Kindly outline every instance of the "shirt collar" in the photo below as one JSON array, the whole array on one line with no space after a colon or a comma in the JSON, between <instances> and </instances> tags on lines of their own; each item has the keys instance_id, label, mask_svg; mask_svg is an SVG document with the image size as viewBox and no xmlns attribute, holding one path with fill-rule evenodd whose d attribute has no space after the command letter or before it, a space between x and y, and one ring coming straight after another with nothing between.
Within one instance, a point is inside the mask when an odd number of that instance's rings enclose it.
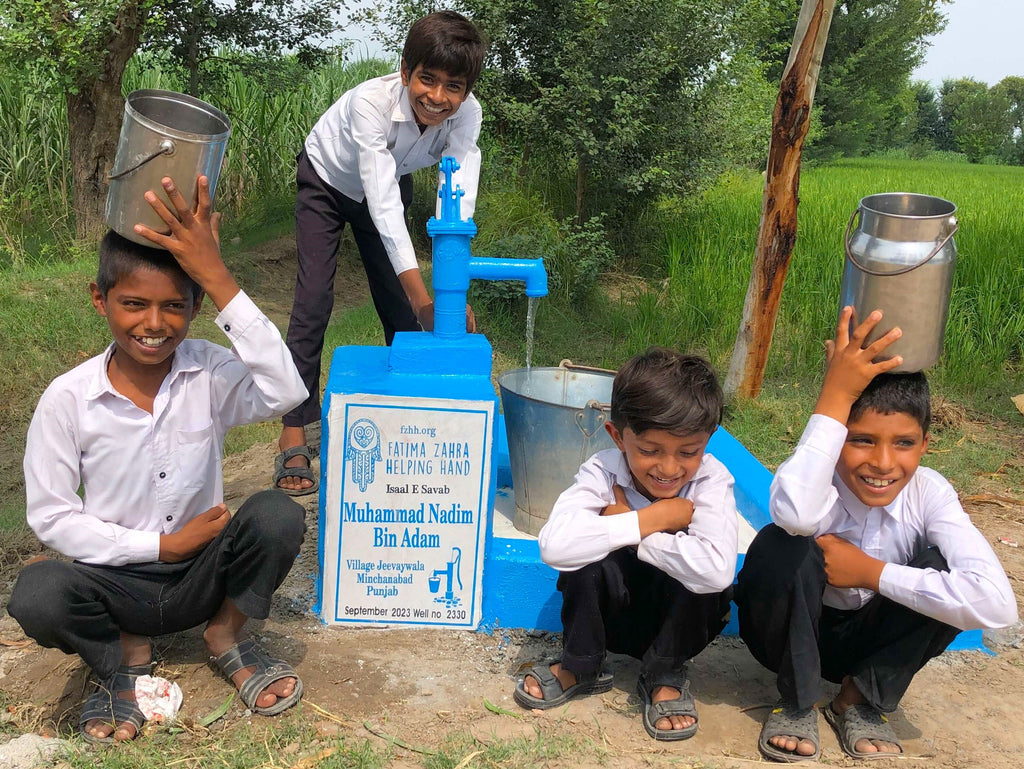
<instances>
[{"instance_id":1,"label":"shirt collar","mask_svg":"<svg viewBox=\"0 0 1024 769\"><path fill-rule=\"evenodd\" d=\"M121 396L110 383L108 372L109 361L115 349L115 343L111 342L104 353L94 359L99 365L92 377L86 396L86 400L95 400L106 394ZM201 370L201 363L189 352L189 346L183 343L179 345L175 351L171 370L167 379L168 387L182 373Z\"/></svg>"}]
</instances>

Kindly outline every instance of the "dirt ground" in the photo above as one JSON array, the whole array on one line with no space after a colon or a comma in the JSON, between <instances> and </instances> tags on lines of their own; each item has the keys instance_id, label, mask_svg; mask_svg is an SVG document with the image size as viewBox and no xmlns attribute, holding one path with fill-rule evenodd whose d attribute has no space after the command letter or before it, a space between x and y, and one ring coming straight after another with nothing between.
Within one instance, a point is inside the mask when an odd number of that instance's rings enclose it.
<instances>
[{"instance_id":1,"label":"dirt ground","mask_svg":"<svg viewBox=\"0 0 1024 769\"><path fill-rule=\"evenodd\" d=\"M304 497L309 528L301 556L276 597L271 618L251 628L274 655L293 661L305 684L305 712L318 719L316 707L333 715L343 724L324 716L316 725L326 735L338 732L376 741L383 732L412 746L437 747L451 733L469 733L481 744L518 737L579 735L594 745L577 756L555 759L550 766L623 766L674 765L738 768L761 762L756 746L760 723L776 696L772 675L760 667L736 638L720 638L691 663L691 676L700 716L700 730L693 739L679 743L657 743L646 736L639 717L634 692L637 662L613 655L614 687L609 693L573 701L567 707L542 713L520 710L511 697L517 672L532 661L558 654L558 638L550 634L501 629L489 634L428 629L383 630L323 627L310 613L316 570L316 498ZM921 764L948 769L1018 769L1024 759L1024 728L1020 718L1024 681L1024 650L1002 647L996 657L981 652L949 653L930 663L917 677L892 721L907 755L874 763L881 767ZM77 658L40 648L27 640L5 611L0 622L0 693L7 711L2 719L28 730L50 734L74 728L86 690L86 672ZM199 630L156 639L157 673L178 682L184 693L183 716L195 719L214 710L230 693L229 684L208 665ZM1024 503L992 494L964 501L973 519L1001 557L1019 599L1024 595L1024 550L995 542L999 536L1024 543ZM250 494L269 485L275 446L265 443L228 458L224 465L226 501L232 509ZM822 764L851 766L826 723L821 718ZM419 766L422 756L394 746L395 766ZM228 721L249 717L237 702L224 718ZM5 604L13 582L0 583L0 605ZM484 703L515 713L519 717L493 712Z\"/></svg>"}]
</instances>

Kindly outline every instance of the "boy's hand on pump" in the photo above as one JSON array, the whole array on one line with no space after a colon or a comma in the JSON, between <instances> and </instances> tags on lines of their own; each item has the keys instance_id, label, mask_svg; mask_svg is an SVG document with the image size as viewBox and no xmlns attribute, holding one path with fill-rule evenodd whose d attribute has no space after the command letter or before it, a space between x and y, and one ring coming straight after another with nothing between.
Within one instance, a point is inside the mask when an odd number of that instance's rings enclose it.
<instances>
[{"instance_id":1,"label":"boy's hand on pump","mask_svg":"<svg viewBox=\"0 0 1024 769\"><path fill-rule=\"evenodd\" d=\"M864 349L864 341L882 318L882 312L876 309L850 333L851 318L856 321L853 307L847 306L841 311L835 339L826 341L826 357L828 364L821 393L815 408L815 413L829 416L845 424L848 419L850 408L874 377L897 367L902 363L902 356L895 356L885 361L873 362L885 349L901 337L902 331L895 327Z\"/></svg>"},{"instance_id":2,"label":"boy's hand on pump","mask_svg":"<svg viewBox=\"0 0 1024 769\"><path fill-rule=\"evenodd\" d=\"M220 503L194 518L178 531L171 534L161 535L159 560L166 563L180 562L197 554L216 538L231 520L231 515L224 503Z\"/></svg>"},{"instance_id":3,"label":"boy's hand on pump","mask_svg":"<svg viewBox=\"0 0 1024 769\"><path fill-rule=\"evenodd\" d=\"M863 588L878 592L880 576L886 563L872 557L847 540L834 534L825 534L816 539L824 554L826 575L828 584L837 588Z\"/></svg>"},{"instance_id":4,"label":"boy's hand on pump","mask_svg":"<svg viewBox=\"0 0 1024 769\"><path fill-rule=\"evenodd\" d=\"M221 257L219 241L220 213L213 213L208 178L201 175L197 181L198 192L194 209L190 209L171 177L164 177L160 182L177 214L173 213L152 190L145 192L145 199L170 229L168 236L161 234L141 224L134 225L136 232L172 254L184 270L210 297L220 310L238 293L239 287L225 265Z\"/></svg>"}]
</instances>

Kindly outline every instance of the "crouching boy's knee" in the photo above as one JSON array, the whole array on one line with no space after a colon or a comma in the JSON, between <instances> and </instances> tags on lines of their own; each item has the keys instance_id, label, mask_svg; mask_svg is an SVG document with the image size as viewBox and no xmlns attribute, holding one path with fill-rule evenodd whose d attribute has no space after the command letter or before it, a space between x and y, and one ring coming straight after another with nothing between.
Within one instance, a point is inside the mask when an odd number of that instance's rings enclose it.
<instances>
[{"instance_id":1,"label":"crouching boy's knee","mask_svg":"<svg viewBox=\"0 0 1024 769\"><path fill-rule=\"evenodd\" d=\"M54 560L42 560L24 567L19 575L7 607L9 613L21 626L27 635L38 640L40 636L63 624L67 619L75 584L73 564Z\"/></svg>"},{"instance_id":2,"label":"crouching boy's knee","mask_svg":"<svg viewBox=\"0 0 1024 769\"><path fill-rule=\"evenodd\" d=\"M277 543L282 549L293 550L297 555L306 531L304 508L287 495L278 490L268 489L257 493L248 498L237 511L234 523L238 524L240 531L251 532L259 541Z\"/></svg>"},{"instance_id":3,"label":"crouching boy's knee","mask_svg":"<svg viewBox=\"0 0 1024 769\"><path fill-rule=\"evenodd\" d=\"M787 592L798 582L806 585L820 583L823 590L826 581L824 556L820 547L810 536L792 536L776 524L769 524L760 531L751 544L744 558L743 566L738 575L736 602L750 597L754 593L761 595L776 595L780 592Z\"/></svg>"}]
</instances>

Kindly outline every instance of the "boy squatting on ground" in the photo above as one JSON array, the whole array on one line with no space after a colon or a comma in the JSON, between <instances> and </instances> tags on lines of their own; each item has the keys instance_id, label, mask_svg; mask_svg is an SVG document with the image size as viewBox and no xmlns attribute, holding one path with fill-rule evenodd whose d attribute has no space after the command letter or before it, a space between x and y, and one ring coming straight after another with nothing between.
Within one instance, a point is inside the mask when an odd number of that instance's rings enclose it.
<instances>
[{"instance_id":1,"label":"boy squatting on ground","mask_svg":"<svg viewBox=\"0 0 1024 769\"><path fill-rule=\"evenodd\" d=\"M94 307L108 322L114 341L106 351L54 380L42 395L29 428L24 462L28 522L41 541L75 561L42 560L22 569L7 609L38 644L78 654L101 681L80 716L83 736L94 743L133 739L145 721L134 700L135 679L151 671L152 651L149 636L175 632L207 622L203 638L218 667L238 687L241 700L255 712L272 715L296 703L303 688L292 666L269 656L239 634L248 617L267 618L272 596L297 556L305 530L303 509L279 490L264 491L249 498L232 517L222 501L221 457L224 434L234 425L275 418L308 395L277 329L240 289L220 258L216 215L211 215L207 178L200 177L197 209L191 212L169 178L162 181L181 222L149 191L145 196L172 230L167 237L139 225L135 230L167 251L139 246L111 232L102 240L97 281L90 286ZM190 321L198 314L203 291L221 311L215 321L232 342L232 351L207 341L186 339Z\"/></svg>"},{"instance_id":2,"label":"boy squatting on ground","mask_svg":"<svg viewBox=\"0 0 1024 769\"><path fill-rule=\"evenodd\" d=\"M369 80L346 92L314 125L297 160L296 236L297 250L297 280L286 342L310 395L303 403L284 416L273 483L289 495L316 493L319 481L311 468L312 452L306 444L305 426L320 419L319 383L322 348L333 305L333 287L340 239L346 222L351 226L388 346L397 331L433 330L433 303L421 277L405 216L412 199L412 171L439 163L443 156L453 156L460 166L456 180L464 193L460 211L465 219L474 213L480 167L480 152L477 145L481 124L481 106L471 92L482 68L485 46L475 26L456 12L442 11L425 16L411 26L403 50L400 72ZM467 305L467 329L475 332L475 319Z\"/></svg>"},{"instance_id":3,"label":"boy squatting on ground","mask_svg":"<svg viewBox=\"0 0 1024 769\"><path fill-rule=\"evenodd\" d=\"M776 472L770 494L771 523L758 534L746 554L736 590L741 636L757 660L776 673L781 700L766 719L759 738L759 749L766 758L786 762L817 758L821 753L815 704L821 696L821 676L841 686L836 698L822 708L844 751L855 758L877 758L903 750L884 714L895 710L913 678L929 659L941 653L961 629L1004 627L1016 621L1017 611L1009 582L993 551L962 509L953 487L936 471L918 466L929 445L930 397L925 375L885 373L902 362L898 355L885 362L872 363L901 333L896 328L862 350L863 343L882 316L876 310L850 334L851 307L841 313L835 340L827 343L828 366L819 400L794 453Z\"/></svg>"},{"instance_id":4,"label":"boy squatting on ground","mask_svg":"<svg viewBox=\"0 0 1024 769\"><path fill-rule=\"evenodd\" d=\"M643 724L649 735L660 740L684 740L697 732L697 716L685 665L720 633L727 621L737 556L738 524L732 477L723 464L704 450L722 415L722 390L706 361L662 348L653 348L628 360L614 379L608 431L618 448L598 452L582 465L572 486L561 494L538 538L543 561L560 571L557 586L562 595L563 653L559 662L535 664L513 694L523 707L545 709L560 706L574 696L610 690L613 676L602 669L606 651L625 653L642 661L637 688L643 704Z\"/></svg>"}]
</instances>

